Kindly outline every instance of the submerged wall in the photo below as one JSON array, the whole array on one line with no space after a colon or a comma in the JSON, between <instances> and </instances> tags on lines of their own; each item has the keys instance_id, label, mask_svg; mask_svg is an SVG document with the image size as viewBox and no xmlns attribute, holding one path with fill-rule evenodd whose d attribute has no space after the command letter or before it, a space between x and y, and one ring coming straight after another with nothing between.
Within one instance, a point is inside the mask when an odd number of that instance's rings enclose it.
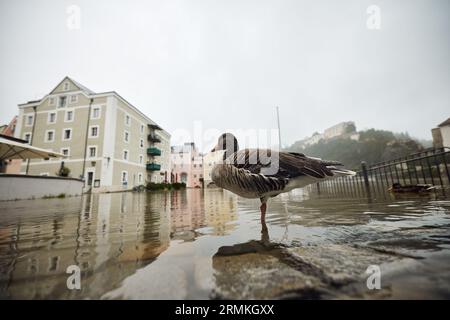
<instances>
[{"instance_id":1,"label":"submerged wall","mask_svg":"<svg viewBox=\"0 0 450 320\"><path fill-rule=\"evenodd\" d=\"M19 175L11 174L0 174L0 201L9 200L28 199L48 197L67 196L74 196L82 194L83 183L80 179L58 177L42 176Z\"/></svg>"}]
</instances>

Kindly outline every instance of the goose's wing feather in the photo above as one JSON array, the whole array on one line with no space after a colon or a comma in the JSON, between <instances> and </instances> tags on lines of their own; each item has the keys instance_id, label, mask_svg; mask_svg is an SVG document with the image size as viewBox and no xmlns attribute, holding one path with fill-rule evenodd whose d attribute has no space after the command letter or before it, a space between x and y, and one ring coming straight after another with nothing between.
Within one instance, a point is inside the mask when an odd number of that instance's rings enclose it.
<instances>
[{"instance_id":1,"label":"goose's wing feather","mask_svg":"<svg viewBox=\"0 0 450 320\"><path fill-rule=\"evenodd\" d=\"M274 173L265 176L283 179L288 179L304 175L319 179L324 178L327 176L333 176L332 169L343 164L335 161L329 161L308 157L301 153L285 152L279 152L268 149L244 149L232 154L229 158L225 159L227 163L231 164L240 169L248 170L251 174L261 174L263 168L269 168L272 164L276 166L276 160L278 157L278 170Z\"/></svg>"}]
</instances>

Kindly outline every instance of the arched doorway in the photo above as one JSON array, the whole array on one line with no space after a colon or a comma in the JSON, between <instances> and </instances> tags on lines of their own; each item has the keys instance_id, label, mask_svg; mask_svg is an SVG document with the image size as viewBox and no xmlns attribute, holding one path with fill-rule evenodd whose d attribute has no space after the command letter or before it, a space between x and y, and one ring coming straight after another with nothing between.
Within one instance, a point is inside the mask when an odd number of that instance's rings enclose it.
<instances>
[{"instance_id":1,"label":"arched doorway","mask_svg":"<svg viewBox=\"0 0 450 320\"><path fill-rule=\"evenodd\" d=\"M183 172L182 174L181 172L180 178L181 182L187 184L187 180L188 176L187 173Z\"/></svg>"}]
</instances>

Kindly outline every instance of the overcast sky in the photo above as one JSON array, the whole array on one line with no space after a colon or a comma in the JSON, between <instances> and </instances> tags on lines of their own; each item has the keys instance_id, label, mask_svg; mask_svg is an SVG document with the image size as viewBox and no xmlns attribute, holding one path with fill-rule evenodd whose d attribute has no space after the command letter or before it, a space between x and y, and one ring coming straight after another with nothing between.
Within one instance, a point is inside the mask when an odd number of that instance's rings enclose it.
<instances>
[{"instance_id":1,"label":"overcast sky","mask_svg":"<svg viewBox=\"0 0 450 320\"><path fill-rule=\"evenodd\" d=\"M275 105L280 107L283 146L342 121L354 120L358 129L377 128L401 132L408 131L412 136L431 139L430 129L450 116L450 0L340 1L333 0L325 1L198 0L162 1L48 1L0 0L0 123L6 123L18 112L17 104L42 97L67 75L95 91L116 91L171 133L180 129L193 130L195 121L201 121L204 129L276 129ZM380 10L380 29L368 29L366 8L375 4ZM73 16L67 13L68 6L75 4L81 9L80 29L69 28Z\"/></svg>"}]
</instances>

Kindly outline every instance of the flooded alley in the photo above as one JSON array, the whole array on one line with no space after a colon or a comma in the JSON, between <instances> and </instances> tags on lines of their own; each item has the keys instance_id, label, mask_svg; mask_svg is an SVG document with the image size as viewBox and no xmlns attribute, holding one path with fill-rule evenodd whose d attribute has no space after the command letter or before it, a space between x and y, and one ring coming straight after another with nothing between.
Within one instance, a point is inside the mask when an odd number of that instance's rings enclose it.
<instances>
[{"instance_id":1,"label":"flooded alley","mask_svg":"<svg viewBox=\"0 0 450 320\"><path fill-rule=\"evenodd\" d=\"M306 190L297 190L269 200L267 216L267 232L261 229L258 200L247 200L220 189L188 189L169 192L91 194L78 197L0 202L0 299L239 299L300 298L307 299L362 298L379 299L402 298L450 298L450 200L433 195L412 197L369 199L362 197L322 197ZM81 268L81 290L69 290L66 283L69 275L66 271L71 264ZM381 288L369 290L367 283L369 266L380 266Z\"/></svg>"}]
</instances>

